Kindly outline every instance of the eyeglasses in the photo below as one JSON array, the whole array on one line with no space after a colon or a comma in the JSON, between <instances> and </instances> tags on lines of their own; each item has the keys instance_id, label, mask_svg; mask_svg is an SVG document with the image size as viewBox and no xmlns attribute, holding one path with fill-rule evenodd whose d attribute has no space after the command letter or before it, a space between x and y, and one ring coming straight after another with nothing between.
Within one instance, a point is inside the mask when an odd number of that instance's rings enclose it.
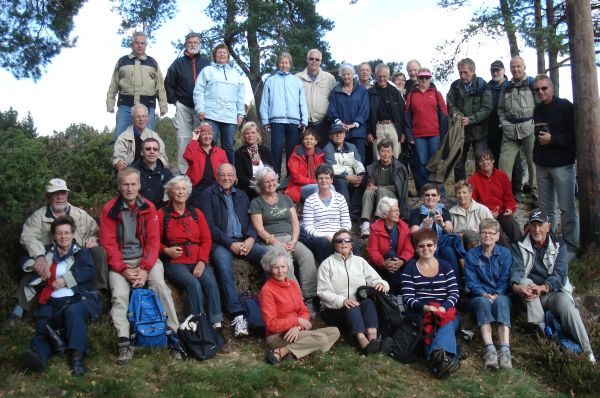
<instances>
[{"instance_id":1,"label":"eyeglasses","mask_svg":"<svg viewBox=\"0 0 600 398\"><path fill-rule=\"evenodd\" d=\"M497 234L497 232L493 231L482 231L481 230L480 235L485 236L493 236Z\"/></svg>"},{"instance_id":2,"label":"eyeglasses","mask_svg":"<svg viewBox=\"0 0 600 398\"><path fill-rule=\"evenodd\" d=\"M308 58L310 62L311 61L319 62L322 60L318 58L314 58L310 57Z\"/></svg>"},{"instance_id":3,"label":"eyeglasses","mask_svg":"<svg viewBox=\"0 0 600 398\"><path fill-rule=\"evenodd\" d=\"M431 248L435 245L432 243L428 243L426 244L419 244L418 243L417 248L422 249L427 248Z\"/></svg>"},{"instance_id":4,"label":"eyeglasses","mask_svg":"<svg viewBox=\"0 0 600 398\"><path fill-rule=\"evenodd\" d=\"M337 238L333 241L337 244L344 243L352 243L352 239L350 238Z\"/></svg>"},{"instance_id":5,"label":"eyeglasses","mask_svg":"<svg viewBox=\"0 0 600 398\"><path fill-rule=\"evenodd\" d=\"M439 195L436 193L426 193L422 195L425 197L436 197Z\"/></svg>"},{"instance_id":6,"label":"eyeglasses","mask_svg":"<svg viewBox=\"0 0 600 398\"><path fill-rule=\"evenodd\" d=\"M542 87L534 88L534 92L537 93L541 92L539 91L544 91L544 92L548 90L549 87L548 86L544 86Z\"/></svg>"},{"instance_id":7,"label":"eyeglasses","mask_svg":"<svg viewBox=\"0 0 600 398\"><path fill-rule=\"evenodd\" d=\"M144 150L150 152L158 152L159 150L159 148L157 147L145 147Z\"/></svg>"}]
</instances>

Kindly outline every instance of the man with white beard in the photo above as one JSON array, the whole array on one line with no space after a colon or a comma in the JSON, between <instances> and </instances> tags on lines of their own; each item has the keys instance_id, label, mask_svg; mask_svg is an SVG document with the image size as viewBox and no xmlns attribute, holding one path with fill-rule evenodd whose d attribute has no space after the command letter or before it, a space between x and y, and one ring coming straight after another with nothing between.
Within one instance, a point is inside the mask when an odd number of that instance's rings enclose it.
<instances>
[{"instance_id":1,"label":"man with white beard","mask_svg":"<svg viewBox=\"0 0 600 398\"><path fill-rule=\"evenodd\" d=\"M172 104L176 106L176 112L173 123L177 131L177 137L178 155L177 160L180 173L185 174L189 165L183 158L183 154L192 137L192 131L199 123L198 116L194 109L193 92L197 77L202 69L210 64L210 60L199 53L200 49L201 38L199 34L191 31L185 38L185 49L183 55L175 60L168 69L165 81L165 86L168 103Z\"/></svg>"}]
</instances>

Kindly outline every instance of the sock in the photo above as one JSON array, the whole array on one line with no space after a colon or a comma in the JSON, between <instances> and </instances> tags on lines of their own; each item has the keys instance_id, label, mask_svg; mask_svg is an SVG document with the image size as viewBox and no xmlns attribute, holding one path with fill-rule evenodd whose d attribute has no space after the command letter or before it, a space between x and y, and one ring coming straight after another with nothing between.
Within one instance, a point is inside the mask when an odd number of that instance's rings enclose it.
<instances>
[{"instance_id":1,"label":"sock","mask_svg":"<svg viewBox=\"0 0 600 398\"><path fill-rule=\"evenodd\" d=\"M488 344L484 345L485 352L486 351L495 351L495 348L494 344Z\"/></svg>"},{"instance_id":2,"label":"sock","mask_svg":"<svg viewBox=\"0 0 600 398\"><path fill-rule=\"evenodd\" d=\"M129 338L125 337L119 337L119 343L121 343L130 342Z\"/></svg>"},{"instance_id":3,"label":"sock","mask_svg":"<svg viewBox=\"0 0 600 398\"><path fill-rule=\"evenodd\" d=\"M506 344L501 344L500 349L502 351L509 351L510 353L510 345Z\"/></svg>"}]
</instances>

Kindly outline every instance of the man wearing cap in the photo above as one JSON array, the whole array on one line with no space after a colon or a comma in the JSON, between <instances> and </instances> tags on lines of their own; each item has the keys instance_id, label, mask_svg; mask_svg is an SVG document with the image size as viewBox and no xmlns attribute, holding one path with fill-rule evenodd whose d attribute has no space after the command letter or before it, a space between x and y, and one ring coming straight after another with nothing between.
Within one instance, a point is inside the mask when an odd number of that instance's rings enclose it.
<instances>
[{"instance_id":1,"label":"man wearing cap","mask_svg":"<svg viewBox=\"0 0 600 398\"><path fill-rule=\"evenodd\" d=\"M360 216L361 201L363 188L363 182L366 171L364 166L360 160L360 156L355 145L344 141L345 137L345 128L340 124L333 124L330 129L329 137L330 141L324 148L325 158L326 163L332 166L334 171L334 180L333 184L337 192L343 195L349 206L351 217L356 218Z\"/></svg>"},{"instance_id":2,"label":"man wearing cap","mask_svg":"<svg viewBox=\"0 0 600 398\"><path fill-rule=\"evenodd\" d=\"M450 119L456 114L461 114L461 123L464 128L464 142L461 156L457 162L454 169L454 175L455 181L466 180L466 171L465 166L469 150L472 146L474 153L481 151L487 147L488 124L487 120L492 108L492 96L491 91L487 83L480 77L475 75L476 70L474 61L469 58L465 58L458 62L458 70L460 78L452 83L449 91L447 95L447 106Z\"/></svg>"},{"instance_id":3,"label":"man wearing cap","mask_svg":"<svg viewBox=\"0 0 600 398\"><path fill-rule=\"evenodd\" d=\"M368 124L369 128L369 133L366 140L373 145L373 152L374 160L379 159L377 144L380 140L386 139L391 141L393 146L393 156L397 159L400 153L400 143L403 139L404 131L404 113L405 101L399 93L393 86L389 84L390 70L388 65L381 63L375 67L376 85L368 89L370 115Z\"/></svg>"},{"instance_id":4,"label":"man wearing cap","mask_svg":"<svg viewBox=\"0 0 600 398\"><path fill-rule=\"evenodd\" d=\"M317 49L310 49L307 55L307 66L303 71L296 74L296 76L302 83L305 93L308 111L308 126L314 128L319 135L321 148L327 144L329 128L330 124L326 118L329 104L329 96L336 84L335 77L329 73L321 69L322 53Z\"/></svg>"},{"instance_id":5,"label":"man wearing cap","mask_svg":"<svg viewBox=\"0 0 600 398\"><path fill-rule=\"evenodd\" d=\"M188 166L186 161L183 158L183 153L192 136L192 131L199 123L198 116L194 109L193 92L197 78L201 70L210 64L210 60L200 54L201 37L199 33L191 32L185 36L185 49L182 56L178 57L171 65L168 70L164 81L168 103L175 105L176 111L173 121L174 126L177 130L177 162L180 173L185 174Z\"/></svg>"},{"instance_id":6,"label":"man wearing cap","mask_svg":"<svg viewBox=\"0 0 600 398\"><path fill-rule=\"evenodd\" d=\"M512 289L516 296L525 303L527 310L527 322L538 326L543 334L545 330L545 311L551 310L559 320L564 331L579 344L587 355L590 362L595 363L595 359L588 336L579 312L576 307L572 296L573 288L569 281L568 274L568 265L569 259L567 247L563 241L550 233L550 222L544 210L534 209L528 218L529 226L528 233L519 241L512 245L513 259L511 270L511 277Z\"/></svg>"},{"instance_id":7,"label":"man wearing cap","mask_svg":"<svg viewBox=\"0 0 600 398\"><path fill-rule=\"evenodd\" d=\"M188 202L195 207L200 207L200 196L202 192L213 185L216 181L217 168L224 163L228 163L227 155L224 150L213 144L213 129L211 123L203 123L192 132L192 139L187 146L183 155L188 164L188 168L186 174L190 178L193 188Z\"/></svg>"},{"instance_id":8,"label":"man wearing cap","mask_svg":"<svg viewBox=\"0 0 600 398\"><path fill-rule=\"evenodd\" d=\"M75 220L75 239L79 245L89 248L96 266L96 273L93 283L93 289L107 289L107 276L106 253L98 244L97 238L99 230L96 221L86 212L82 209L71 205L68 201L69 190L65 181L59 178L55 178L50 180L46 186L46 205L37 210L25 221L21 235L20 243L28 255L20 259L19 264L25 273L21 280L14 297L17 303L9 317L5 320L0 328L4 330L14 326L23 316L25 311L30 311L34 297L27 293L25 287L33 283L38 287L40 277L44 282L50 275L50 266L46 260L46 246L52 243L51 224L58 216L69 215Z\"/></svg>"},{"instance_id":9,"label":"man wearing cap","mask_svg":"<svg viewBox=\"0 0 600 398\"><path fill-rule=\"evenodd\" d=\"M574 130L574 123L573 106L568 100L555 97L553 90L553 82L545 75L538 75L534 80L533 87L537 97L540 101L534 109L534 119L536 126L536 137L533 150L533 159L536 165L537 179L540 207L548 214L553 232L557 229L556 198L560 209L562 236L568 247L569 252L574 254L579 249L579 217L576 202L575 186L576 182L576 170L575 166L576 152L576 140Z\"/></svg>"},{"instance_id":10,"label":"man wearing cap","mask_svg":"<svg viewBox=\"0 0 600 398\"><path fill-rule=\"evenodd\" d=\"M166 155L164 143L158 134L147 127L148 119L148 110L146 106L138 103L131 108L131 113L134 123L130 126L119 136L114 145L112 160L113 166L117 172L127 167L134 162L141 158L141 152L142 142L148 138L154 138L159 142L160 146L159 158L165 166L168 166L168 160Z\"/></svg>"},{"instance_id":11,"label":"man wearing cap","mask_svg":"<svg viewBox=\"0 0 600 398\"><path fill-rule=\"evenodd\" d=\"M148 138L142 142L141 149L141 158L131 164L132 167L140 171L141 183L140 194L154 204L157 209L163 206L164 186L173 176L172 172L166 167L159 158L160 149L161 149L159 141L154 138Z\"/></svg>"},{"instance_id":12,"label":"man wearing cap","mask_svg":"<svg viewBox=\"0 0 600 398\"><path fill-rule=\"evenodd\" d=\"M525 74L526 65L522 57L516 56L510 60L510 67L512 78L507 87L503 90L498 102L498 114L503 134L501 146L500 159L498 165L507 175L512 176L513 170L519 151L523 152L527 162L532 199L531 208L537 208L537 189L535 169L533 161L534 128L533 111L536 103L532 89L533 79Z\"/></svg>"},{"instance_id":13,"label":"man wearing cap","mask_svg":"<svg viewBox=\"0 0 600 398\"><path fill-rule=\"evenodd\" d=\"M107 93L106 104L108 112L114 113L115 97L118 93L116 124L114 134L114 141L132 122L132 105L141 104L147 106L148 124L152 130L155 125L155 112L156 100L158 96L161 117L167 113L167 100L162 73L156 60L145 53L147 44L145 33L135 32L132 37L131 45L132 51L129 55L121 57L117 62L113 71L110 85Z\"/></svg>"}]
</instances>

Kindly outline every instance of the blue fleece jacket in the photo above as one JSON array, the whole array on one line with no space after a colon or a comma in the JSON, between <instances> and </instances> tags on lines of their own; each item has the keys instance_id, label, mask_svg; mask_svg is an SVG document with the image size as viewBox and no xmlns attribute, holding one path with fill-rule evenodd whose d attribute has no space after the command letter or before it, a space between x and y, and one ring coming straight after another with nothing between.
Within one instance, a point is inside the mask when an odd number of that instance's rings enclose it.
<instances>
[{"instance_id":1,"label":"blue fleece jacket","mask_svg":"<svg viewBox=\"0 0 600 398\"><path fill-rule=\"evenodd\" d=\"M243 78L241 73L229 64L217 64L212 62L210 66L203 68L197 79L193 94L195 109L197 113L202 112L206 113L206 118L223 123L237 124L237 116L245 116L245 96L246 92Z\"/></svg>"},{"instance_id":2,"label":"blue fleece jacket","mask_svg":"<svg viewBox=\"0 0 600 398\"><path fill-rule=\"evenodd\" d=\"M260 110L263 125L268 125L272 123L308 125L308 113L305 94L301 81L295 76L288 72L282 72L278 70L276 73L268 78L265 83L262 95Z\"/></svg>"}]
</instances>

